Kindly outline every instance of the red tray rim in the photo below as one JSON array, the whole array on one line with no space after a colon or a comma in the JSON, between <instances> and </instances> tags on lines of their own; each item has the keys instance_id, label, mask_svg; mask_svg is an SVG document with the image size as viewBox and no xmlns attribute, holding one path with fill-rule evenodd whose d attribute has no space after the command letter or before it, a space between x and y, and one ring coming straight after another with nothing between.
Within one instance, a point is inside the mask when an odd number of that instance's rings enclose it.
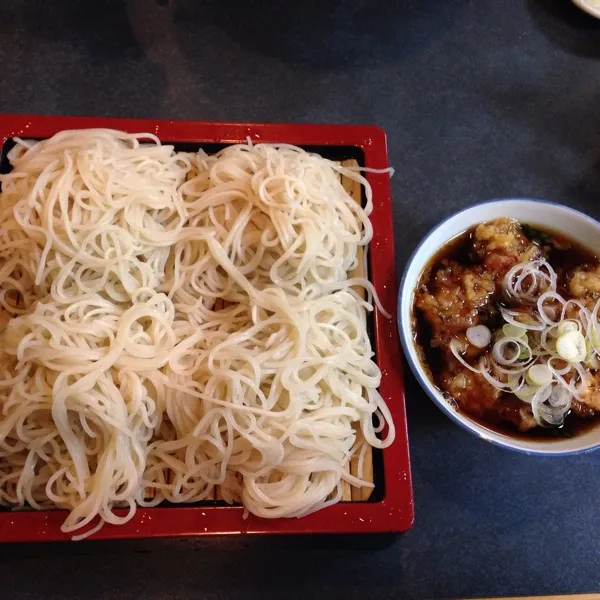
<instances>
[{"instance_id":1,"label":"red tray rim","mask_svg":"<svg viewBox=\"0 0 600 600\"><path fill-rule=\"evenodd\" d=\"M411 478L402 366L402 354L396 326L396 283L390 182L386 175L365 173L372 188L374 209L371 218L374 234L369 250L378 256L371 266L371 279L383 305L391 315L390 321L375 311L375 345L382 378L379 391L388 404L396 427L396 439L390 448L383 450L383 462L385 494L381 501L340 503L299 519L263 519L251 515L244 519L242 507L204 506L190 506L138 508L134 518L126 524L117 526L107 525L88 539L115 539L236 534L400 533L412 527L414 520L414 506ZM241 143L249 139L256 143L286 143L298 145L351 146L360 148L364 154L366 167L380 169L388 167L386 136L381 127L366 125L336 125L214 122L88 117L57 117L53 116L0 114L0 150L8 139L15 136L45 138L67 129L100 128L120 129L131 133L146 132L155 134L162 142L221 143ZM65 517L65 510L0 512L0 542L10 542L67 540L72 537L59 529Z\"/></svg>"}]
</instances>

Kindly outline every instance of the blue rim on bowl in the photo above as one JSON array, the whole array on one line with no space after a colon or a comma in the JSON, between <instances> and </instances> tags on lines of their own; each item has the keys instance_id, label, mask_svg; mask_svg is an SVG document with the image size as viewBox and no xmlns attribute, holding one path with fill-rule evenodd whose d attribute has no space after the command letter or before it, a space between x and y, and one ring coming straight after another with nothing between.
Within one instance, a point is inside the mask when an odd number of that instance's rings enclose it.
<instances>
[{"instance_id":1,"label":"blue rim on bowl","mask_svg":"<svg viewBox=\"0 0 600 600\"><path fill-rule=\"evenodd\" d=\"M493 200L474 205L450 216L429 231L413 252L406 265L399 288L398 303L398 329L405 356L416 378L423 389L433 401L452 421L471 433L495 445L529 455L558 456L574 455L592 451L600 448L600 428L597 428L593 441L585 443L552 441L541 442L535 441L524 442L515 437L498 433L481 425L451 406L442 393L429 378L417 354L412 330L412 309L414 293L423 270L437 251L456 235L460 234L474 225L501 216L513 217L534 224L560 229L568 237L574 238L600 255L600 222L577 210L551 201L523 198L510 198ZM573 229L586 235L585 241L563 229L571 223ZM433 242L445 228L451 233L441 236L441 243ZM552 214L563 217L559 227L553 219ZM536 215L530 218L519 217L517 213ZM469 222L469 217L476 214L481 216ZM425 254L424 249L431 244L432 248Z\"/></svg>"}]
</instances>

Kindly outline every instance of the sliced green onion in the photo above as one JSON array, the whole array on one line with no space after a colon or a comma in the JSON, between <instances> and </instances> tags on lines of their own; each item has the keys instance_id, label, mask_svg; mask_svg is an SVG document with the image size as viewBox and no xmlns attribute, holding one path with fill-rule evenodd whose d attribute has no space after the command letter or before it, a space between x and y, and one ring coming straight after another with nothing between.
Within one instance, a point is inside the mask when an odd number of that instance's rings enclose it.
<instances>
[{"instance_id":1,"label":"sliced green onion","mask_svg":"<svg viewBox=\"0 0 600 600\"><path fill-rule=\"evenodd\" d=\"M518 397L518 398L526 402L531 403L533 397L539 388L536 386L529 385L525 385L513 393Z\"/></svg>"},{"instance_id":2,"label":"sliced green onion","mask_svg":"<svg viewBox=\"0 0 600 600\"><path fill-rule=\"evenodd\" d=\"M600 362L590 341L587 339L585 340L586 348L586 356L584 361L584 364L587 368L596 370L600 368Z\"/></svg>"},{"instance_id":3,"label":"sliced green onion","mask_svg":"<svg viewBox=\"0 0 600 600\"><path fill-rule=\"evenodd\" d=\"M464 366L473 372L481 374L483 370L475 368L470 365L462 358L461 353L465 351L465 344L461 341L457 339L453 339L450 343L449 347L452 353L459 362Z\"/></svg>"},{"instance_id":4,"label":"sliced green onion","mask_svg":"<svg viewBox=\"0 0 600 600\"><path fill-rule=\"evenodd\" d=\"M508 337L525 338L527 335L527 329L525 328L510 324L506 324L502 327L502 331L505 336Z\"/></svg>"},{"instance_id":5,"label":"sliced green onion","mask_svg":"<svg viewBox=\"0 0 600 600\"><path fill-rule=\"evenodd\" d=\"M500 312L506 322L515 326L524 328L528 330L534 330L543 331L546 327L545 323L535 320L530 314L520 311L512 310L500 307ZM524 319L520 322L517 318Z\"/></svg>"},{"instance_id":6,"label":"sliced green onion","mask_svg":"<svg viewBox=\"0 0 600 600\"><path fill-rule=\"evenodd\" d=\"M550 405L556 408L570 408L571 402L572 397L568 389L559 385L555 385L552 387L552 391L548 401Z\"/></svg>"},{"instance_id":7,"label":"sliced green onion","mask_svg":"<svg viewBox=\"0 0 600 600\"><path fill-rule=\"evenodd\" d=\"M490 343L492 335L490 331L487 326L481 325L470 327L466 330L466 336L468 341L474 346L478 348L485 348Z\"/></svg>"},{"instance_id":8,"label":"sliced green onion","mask_svg":"<svg viewBox=\"0 0 600 600\"><path fill-rule=\"evenodd\" d=\"M512 365L518 366L520 365L515 365L523 352L527 352L530 357L531 355L531 350L526 339L520 338L511 338L503 337L496 342L492 349L492 357L497 364L502 366L509 367Z\"/></svg>"},{"instance_id":9,"label":"sliced green onion","mask_svg":"<svg viewBox=\"0 0 600 600\"><path fill-rule=\"evenodd\" d=\"M556 351L560 357L572 363L581 362L585 360L587 353L586 342L584 336L578 329L574 331L570 331L559 337L556 343Z\"/></svg>"},{"instance_id":10,"label":"sliced green onion","mask_svg":"<svg viewBox=\"0 0 600 600\"><path fill-rule=\"evenodd\" d=\"M534 386L540 387L549 385L552 382L553 376L552 372L548 366L541 364L536 364L529 368L526 375L526 378L529 383Z\"/></svg>"},{"instance_id":11,"label":"sliced green onion","mask_svg":"<svg viewBox=\"0 0 600 600\"><path fill-rule=\"evenodd\" d=\"M579 331L579 326L573 321L566 320L560 323L557 328L557 332L559 337L573 331Z\"/></svg>"},{"instance_id":12,"label":"sliced green onion","mask_svg":"<svg viewBox=\"0 0 600 600\"><path fill-rule=\"evenodd\" d=\"M532 354L530 349L526 347L522 348L518 356L518 360L526 360L524 361L530 360Z\"/></svg>"},{"instance_id":13,"label":"sliced green onion","mask_svg":"<svg viewBox=\"0 0 600 600\"><path fill-rule=\"evenodd\" d=\"M595 326L592 326L591 329L591 335L590 333L591 341L592 345L596 348L600 347L600 339L599 337Z\"/></svg>"},{"instance_id":14,"label":"sliced green onion","mask_svg":"<svg viewBox=\"0 0 600 600\"><path fill-rule=\"evenodd\" d=\"M493 386L514 396L530 406L537 423L541 426L560 426L571 407L572 399L582 400L581 395L596 371L600 371L600 299L591 312L580 301L564 299L556 290L557 275L541 262L514 269L505 282L505 296L510 299L511 307L498 307L504 322L499 329L485 338L491 350L478 364L479 369L467 364L462 355L467 346L455 339L450 345L451 351L464 366L481 375ZM466 337L472 344L477 346L477 336L473 339L478 330L474 328Z\"/></svg>"}]
</instances>

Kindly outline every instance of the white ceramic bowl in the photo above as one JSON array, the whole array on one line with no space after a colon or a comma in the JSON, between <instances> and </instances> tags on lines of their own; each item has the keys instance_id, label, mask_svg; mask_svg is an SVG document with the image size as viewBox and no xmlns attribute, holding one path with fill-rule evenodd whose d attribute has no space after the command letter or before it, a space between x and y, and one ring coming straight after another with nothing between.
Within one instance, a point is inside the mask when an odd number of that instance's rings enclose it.
<instances>
[{"instance_id":1,"label":"white ceramic bowl","mask_svg":"<svg viewBox=\"0 0 600 600\"><path fill-rule=\"evenodd\" d=\"M580 8L585 11L589 14L597 18L600 18L600 2L597 0L573 0L573 3L577 5Z\"/></svg>"},{"instance_id":2,"label":"white ceramic bowl","mask_svg":"<svg viewBox=\"0 0 600 600\"><path fill-rule=\"evenodd\" d=\"M600 256L600 223L584 214L561 205L543 201L524 199L506 199L479 204L456 214L440 224L427 235L415 251L408 264L400 287L398 305L398 326L406 357L415 375L424 389L441 410L455 422L480 438L510 449L532 454L551 455L563 455L587 451L600 447L600 426L573 438L548 441L537 441L504 435L486 428L455 409L429 378L421 363L414 341L413 320L412 316L414 293L422 272L438 250L454 237L477 224L501 217L511 217L525 223L559 231Z\"/></svg>"}]
</instances>

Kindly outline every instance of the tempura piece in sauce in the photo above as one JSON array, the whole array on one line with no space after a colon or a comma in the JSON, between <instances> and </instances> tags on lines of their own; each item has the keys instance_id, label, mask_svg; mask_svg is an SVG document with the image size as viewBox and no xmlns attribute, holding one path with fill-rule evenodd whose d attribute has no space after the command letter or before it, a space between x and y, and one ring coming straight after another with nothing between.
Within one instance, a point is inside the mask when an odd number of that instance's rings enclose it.
<instances>
[{"instance_id":1,"label":"tempura piece in sauce","mask_svg":"<svg viewBox=\"0 0 600 600\"><path fill-rule=\"evenodd\" d=\"M485 310L495 289L494 277L483 268L478 266L471 268L466 267L454 261L444 261L443 265L436 273L430 286L423 285L417 294L416 307L420 309L433 330L432 341L433 346L446 344L459 332L464 332L467 328L478 324L480 320L480 312Z\"/></svg>"},{"instance_id":2,"label":"tempura piece in sauce","mask_svg":"<svg viewBox=\"0 0 600 600\"><path fill-rule=\"evenodd\" d=\"M487 422L495 423L510 422L518 431L525 432L535 428L537 424L530 408L514 398L501 398L501 391L489 383L482 375L472 372L453 359L448 357L448 367L442 373L440 377L440 385L451 397L455 399L460 407L468 406L471 415Z\"/></svg>"},{"instance_id":3,"label":"tempura piece in sauce","mask_svg":"<svg viewBox=\"0 0 600 600\"><path fill-rule=\"evenodd\" d=\"M575 268L569 275L569 290L574 297L582 300L592 311L596 302L600 296L600 265L582 265Z\"/></svg>"},{"instance_id":4,"label":"tempura piece in sauce","mask_svg":"<svg viewBox=\"0 0 600 600\"><path fill-rule=\"evenodd\" d=\"M506 272L517 263L532 260L539 251L539 247L533 243L525 236L519 223L513 219L501 218L490 222L480 224L475 230L473 246L473 250L486 267L495 272Z\"/></svg>"},{"instance_id":5,"label":"tempura piece in sauce","mask_svg":"<svg viewBox=\"0 0 600 600\"><path fill-rule=\"evenodd\" d=\"M600 411L600 375L597 371L593 376L590 376L586 382L585 388L580 394L580 401L593 410Z\"/></svg>"}]
</instances>

